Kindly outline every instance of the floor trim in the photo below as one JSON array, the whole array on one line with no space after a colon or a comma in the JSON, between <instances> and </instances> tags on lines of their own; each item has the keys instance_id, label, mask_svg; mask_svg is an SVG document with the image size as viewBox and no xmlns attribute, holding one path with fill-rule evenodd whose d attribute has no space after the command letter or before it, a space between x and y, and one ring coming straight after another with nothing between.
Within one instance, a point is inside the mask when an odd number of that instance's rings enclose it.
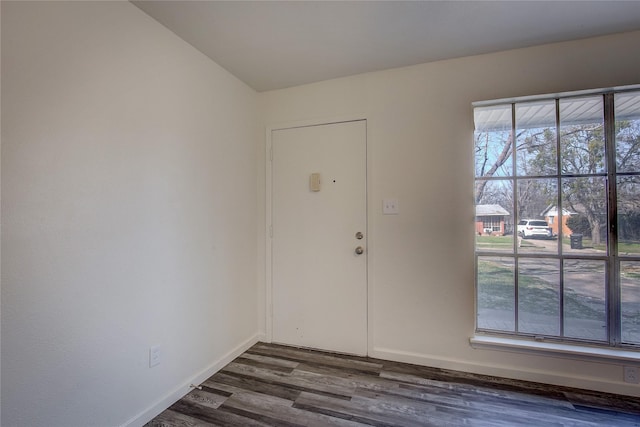
<instances>
[{"instance_id":1,"label":"floor trim","mask_svg":"<svg viewBox=\"0 0 640 427\"><path fill-rule=\"evenodd\" d=\"M257 333L212 363L205 369L193 376L187 379L178 387L146 409L125 422L121 427L142 427L174 403L179 400L192 390L190 384L200 384L224 367L259 341L264 341L265 338L263 333Z\"/></svg>"}]
</instances>

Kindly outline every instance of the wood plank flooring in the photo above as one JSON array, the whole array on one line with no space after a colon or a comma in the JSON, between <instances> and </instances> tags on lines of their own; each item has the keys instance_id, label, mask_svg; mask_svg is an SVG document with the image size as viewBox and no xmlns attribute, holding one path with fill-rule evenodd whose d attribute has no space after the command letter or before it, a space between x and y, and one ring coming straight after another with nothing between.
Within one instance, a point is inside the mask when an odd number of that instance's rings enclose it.
<instances>
[{"instance_id":1,"label":"wood plank flooring","mask_svg":"<svg viewBox=\"0 0 640 427\"><path fill-rule=\"evenodd\" d=\"M640 399L597 392L457 372L362 357L348 356L272 344L258 343L202 384L202 390L194 390L146 425L146 427L245 426L554 426L640 426Z\"/></svg>"}]
</instances>

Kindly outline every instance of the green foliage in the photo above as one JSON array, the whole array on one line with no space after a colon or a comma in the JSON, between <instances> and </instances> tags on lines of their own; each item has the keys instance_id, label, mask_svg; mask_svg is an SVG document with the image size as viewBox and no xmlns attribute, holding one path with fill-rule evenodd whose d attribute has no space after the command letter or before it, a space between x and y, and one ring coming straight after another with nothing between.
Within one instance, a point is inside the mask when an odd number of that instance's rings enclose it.
<instances>
[{"instance_id":1,"label":"green foliage","mask_svg":"<svg viewBox=\"0 0 640 427\"><path fill-rule=\"evenodd\" d=\"M636 210L625 213L619 213L618 220L618 232L620 241L627 241L640 242L640 212Z\"/></svg>"},{"instance_id":2,"label":"green foliage","mask_svg":"<svg viewBox=\"0 0 640 427\"><path fill-rule=\"evenodd\" d=\"M593 124L583 124L563 127L561 135L561 157L562 171L565 173L572 173L591 174L603 171L605 167L605 154L603 132L603 126L600 122Z\"/></svg>"},{"instance_id":3,"label":"green foliage","mask_svg":"<svg viewBox=\"0 0 640 427\"><path fill-rule=\"evenodd\" d=\"M640 170L640 120L631 121L625 120L616 121L616 158L618 171L636 171Z\"/></svg>"},{"instance_id":4,"label":"green foliage","mask_svg":"<svg viewBox=\"0 0 640 427\"><path fill-rule=\"evenodd\" d=\"M571 215L567 220L567 225L570 229L573 234L581 234L586 237L591 238L591 227L588 220L585 216L579 215Z\"/></svg>"},{"instance_id":5,"label":"green foliage","mask_svg":"<svg viewBox=\"0 0 640 427\"><path fill-rule=\"evenodd\" d=\"M513 245L513 236L476 236L476 243L479 245L486 245L494 247L504 246L508 247Z\"/></svg>"}]
</instances>

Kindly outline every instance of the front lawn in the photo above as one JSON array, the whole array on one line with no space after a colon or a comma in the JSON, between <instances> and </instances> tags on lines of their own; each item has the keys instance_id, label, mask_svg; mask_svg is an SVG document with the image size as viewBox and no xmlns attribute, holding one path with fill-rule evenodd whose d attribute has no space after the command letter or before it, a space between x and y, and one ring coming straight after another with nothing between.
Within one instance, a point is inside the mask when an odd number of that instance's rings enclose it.
<instances>
[{"instance_id":1,"label":"front lawn","mask_svg":"<svg viewBox=\"0 0 640 427\"><path fill-rule=\"evenodd\" d=\"M514 243L512 235L502 236L484 236L476 235L476 249L479 250L489 251L493 250L498 251L512 251ZM520 244L520 248L533 248L537 246L533 239L521 239Z\"/></svg>"},{"instance_id":2,"label":"front lawn","mask_svg":"<svg viewBox=\"0 0 640 427\"><path fill-rule=\"evenodd\" d=\"M640 243L618 242L618 253L623 255L640 254ZM591 239L583 236L582 242L583 248L590 248L606 252L607 248L606 245L606 241L602 241L600 244L594 245ZM566 235L563 239L563 244L569 246L570 246L570 238Z\"/></svg>"},{"instance_id":3,"label":"front lawn","mask_svg":"<svg viewBox=\"0 0 640 427\"><path fill-rule=\"evenodd\" d=\"M514 274L513 269L501 263L487 260L478 262L478 309L505 309L512 310L515 304L514 287ZM547 314L558 315L560 302L559 290L556 284L550 283L538 277L527 275L519 275L519 311L534 314ZM597 309L605 302L585 295L579 294L569 289L565 289L564 297L565 317L584 319L604 320L605 314L604 310Z\"/></svg>"}]
</instances>

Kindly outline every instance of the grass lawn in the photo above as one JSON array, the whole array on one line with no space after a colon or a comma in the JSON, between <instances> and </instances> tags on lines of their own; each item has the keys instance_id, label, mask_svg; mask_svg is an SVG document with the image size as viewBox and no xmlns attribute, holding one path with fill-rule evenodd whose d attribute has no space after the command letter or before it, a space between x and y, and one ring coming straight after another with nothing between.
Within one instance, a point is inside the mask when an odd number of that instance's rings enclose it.
<instances>
[{"instance_id":1,"label":"grass lawn","mask_svg":"<svg viewBox=\"0 0 640 427\"><path fill-rule=\"evenodd\" d=\"M480 248L485 250L490 248L501 249L508 249L513 248L513 236L476 236L476 245Z\"/></svg>"},{"instance_id":2,"label":"grass lawn","mask_svg":"<svg viewBox=\"0 0 640 427\"><path fill-rule=\"evenodd\" d=\"M512 251L514 243L512 235L504 236L480 236L476 235L476 248L480 250L495 250ZM531 240L522 239L520 243L520 247L536 247L535 242Z\"/></svg>"},{"instance_id":3,"label":"grass lawn","mask_svg":"<svg viewBox=\"0 0 640 427\"><path fill-rule=\"evenodd\" d=\"M621 271L621 275L626 278L631 279L636 279L636 280L640 279L640 272L636 271L631 271L630 269L627 271Z\"/></svg>"},{"instance_id":4,"label":"grass lawn","mask_svg":"<svg viewBox=\"0 0 640 427\"><path fill-rule=\"evenodd\" d=\"M639 254L640 252L640 244L636 243L629 243L619 242L618 245L618 252L621 254Z\"/></svg>"},{"instance_id":5,"label":"grass lawn","mask_svg":"<svg viewBox=\"0 0 640 427\"><path fill-rule=\"evenodd\" d=\"M478 266L478 308L513 310L515 302L514 291L514 273L512 269L500 263L489 261L479 261ZM553 285L537 277L522 274L519 278L519 310L531 314L559 315L559 290ZM565 309L565 316L575 318L599 320L604 320L605 314L602 300L598 300L585 295L577 294L566 288L564 297Z\"/></svg>"},{"instance_id":6,"label":"grass lawn","mask_svg":"<svg viewBox=\"0 0 640 427\"><path fill-rule=\"evenodd\" d=\"M558 284L558 264L545 264L543 259L535 260L527 259L518 278L518 309L521 319L534 319L538 322L549 322L552 327L554 318L558 321L560 317L560 309L564 310L564 318L578 321L606 323L606 303L602 297L577 292L568 287L564 289L564 305L560 308L560 292ZM514 264L512 257L502 258L498 257L479 257L477 268L477 298L478 310L493 314L487 314L487 321L499 321L504 317L514 316L515 310ZM620 275L624 296L621 306L622 339L631 342L640 343L640 263L633 261L621 261ZM592 269L596 271L603 269L600 263L565 260L565 272L569 271L573 274L584 273L583 279L588 277ZM500 245L511 252L512 239L508 237L488 236L475 237L488 245ZM621 244L621 252L626 249L631 253L640 253L640 244ZM582 244L587 247L592 243L588 240ZM514 326L504 326L509 330ZM490 246L495 249L500 246ZM523 240L523 245L528 242Z\"/></svg>"},{"instance_id":7,"label":"grass lawn","mask_svg":"<svg viewBox=\"0 0 640 427\"><path fill-rule=\"evenodd\" d=\"M618 242L618 252L621 254L640 254L640 243L636 243ZM597 245L593 244L590 238L583 237L582 243L584 248L592 248L597 250L606 251L606 242L603 242ZM569 237L563 237L563 244L570 245L570 241Z\"/></svg>"}]
</instances>

